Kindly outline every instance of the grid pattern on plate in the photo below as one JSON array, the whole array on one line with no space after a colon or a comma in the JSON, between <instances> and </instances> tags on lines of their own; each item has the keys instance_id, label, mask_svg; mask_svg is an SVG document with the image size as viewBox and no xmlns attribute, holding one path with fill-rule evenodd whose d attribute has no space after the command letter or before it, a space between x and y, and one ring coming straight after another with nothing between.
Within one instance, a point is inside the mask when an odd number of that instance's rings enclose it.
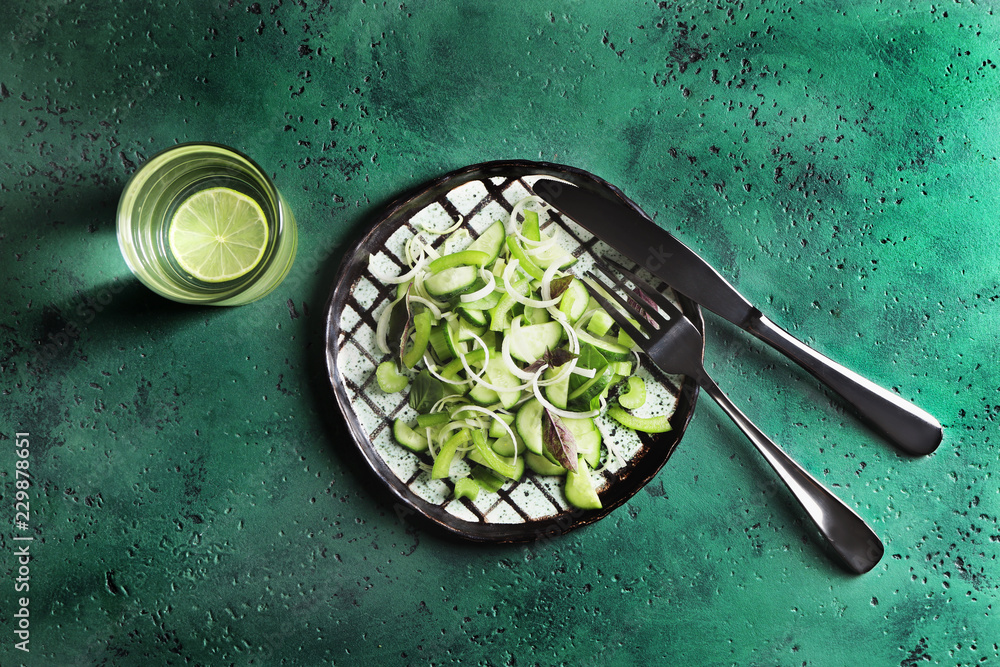
<instances>
[{"instance_id":1,"label":"grid pattern on plate","mask_svg":"<svg viewBox=\"0 0 1000 667\"><path fill-rule=\"evenodd\" d=\"M465 521L500 524L521 523L547 518L571 509L564 497L559 479L539 477L527 470L521 481L509 481L495 494L481 493L475 501L453 499L451 480L431 480L428 472L432 461L428 454L415 454L393 442L391 424L398 417L412 423L417 414L408 406L405 394L386 394L379 389L373 375L378 364L389 357L378 352L375 334L379 312L395 297L395 285L382 285L365 262L361 262L351 293L340 316L341 326L337 362L354 410L380 458L415 495ZM372 261L377 270L394 276L409 269L403 257L405 241L423 229L445 229L459 221L473 238L502 216L508 215L518 201L531 194L530 185L536 177L528 176L520 178L494 178L470 181L450 190L412 216L398 220L398 227ZM628 471L629 461L650 445L650 437L627 430L604 416L595 420L604 437L606 464L596 480L601 488L616 481ZM560 229L560 245L579 259L572 272L579 276L592 267L595 257L609 255L626 264L630 263L569 219L541 215L543 229L556 224ZM679 397L680 377L666 376L647 364L638 370L646 382L648 395L646 411L673 414ZM439 235L434 244L440 249L446 237ZM665 285L646 275L655 286L665 289Z\"/></svg>"}]
</instances>

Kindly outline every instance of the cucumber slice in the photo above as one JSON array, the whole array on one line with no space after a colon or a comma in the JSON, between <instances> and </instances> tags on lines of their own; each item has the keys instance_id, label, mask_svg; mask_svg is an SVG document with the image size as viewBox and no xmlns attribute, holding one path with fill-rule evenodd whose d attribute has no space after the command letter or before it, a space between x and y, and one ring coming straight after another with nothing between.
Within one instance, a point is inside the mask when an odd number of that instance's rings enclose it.
<instances>
[{"instance_id":1,"label":"cucumber slice","mask_svg":"<svg viewBox=\"0 0 1000 667\"><path fill-rule=\"evenodd\" d=\"M491 420L488 435L491 438L499 438L507 434L507 431L495 420ZM513 414L498 413L499 418L509 426L512 425L515 418Z\"/></svg>"},{"instance_id":2,"label":"cucumber slice","mask_svg":"<svg viewBox=\"0 0 1000 667\"><path fill-rule=\"evenodd\" d=\"M570 323L574 323L579 320L588 309L590 298L588 291L582 282L578 279L574 278L563 293L559 305L559 310L566 315Z\"/></svg>"},{"instance_id":3,"label":"cucumber slice","mask_svg":"<svg viewBox=\"0 0 1000 667\"><path fill-rule=\"evenodd\" d=\"M567 472L564 490L567 501L572 505L580 509L600 509L602 505L597 493L588 465L584 458L580 457L578 461L577 470Z\"/></svg>"},{"instance_id":4,"label":"cucumber slice","mask_svg":"<svg viewBox=\"0 0 1000 667\"><path fill-rule=\"evenodd\" d=\"M554 463L544 457L528 451L525 455L525 463L528 468L537 474L541 475L550 476L563 475L567 473L566 469L560 465Z\"/></svg>"},{"instance_id":5,"label":"cucumber slice","mask_svg":"<svg viewBox=\"0 0 1000 667\"><path fill-rule=\"evenodd\" d=\"M550 455L544 446L542 431L542 420L545 410L537 399L531 399L523 405L517 414L514 423L516 432L527 450L551 462ZM593 419L587 418L562 418L561 421L572 434L577 445L578 455L592 466L596 468L600 460L601 452L602 436Z\"/></svg>"},{"instance_id":6,"label":"cucumber slice","mask_svg":"<svg viewBox=\"0 0 1000 667\"><path fill-rule=\"evenodd\" d=\"M459 340L459 328L463 322L461 319L453 319L445 323L444 327L444 336L446 344L452 356L456 358L455 362L462 363L458 358L466 354L467 350L467 346Z\"/></svg>"},{"instance_id":7,"label":"cucumber slice","mask_svg":"<svg viewBox=\"0 0 1000 667\"><path fill-rule=\"evenodd\" d=\"M548 322L552 320L546 308L539 308L531 306L525 306L524 311L524 316L529 324L540 324Z\"/></svg>"},{"instance_id":8,"label":"cucumber slice","mask_svg":"<svg viewBox=\"0 0 1000 667\"><path fill-rule=\"evenodd\" d=\"M514 423L517 434L521 437L526 449L539 455L543 455L542 420L544 409L541 403L537 399L533 398L523 404L517 413Z\"/></svg>"},{"instance_id":9,"label":"cucumber slice","mask_svg":"<svg viewBox=\"0 0 1000 667\"><path fill-rule=\"evenodd\" d=\"M467 308L464 306L456 306L455 311L463 320L475 327L485 330L487 322L486 315L483 311L473 308ZM476 336L483 335L477 331Z\"/></svg>"},{"instance_id":10,"label":"cucumber slice","mask_svg":"<svg viewBox=\"0 0 1000 667\"><path fill-rule=\"evenodd\" d=\"M446 362L452 359L454 355L451 348L448 344L446 328L446 324L439 324L432 327L429 343L438 361Z\"/></svg>"},{"instance_id":11,"label":"cucumber slice","mask_svg":"<svg viewBox=\"0 0 1000 667\"><path fill-rule=\"evenodd\" d=\"M632 360L632 355L630 349L618 343L610 341L604 338L594 336L584 331L577 331L578 337L581 343L587 343L594 346L608 361L619 361Z\"/></svg>"},{"instance_id":12,"label":"cucumber slice","mask_svg":"<svg viewBox=\"0 0 1000 667\"><path fill-rule=\"evenodd\" d=\"M592 469L597 468L600 462L601 454L602 435L591 418L583 419L563 419L564 422L573 434L576 442L578 455L583 458Z\"/></svg>"},{"instance_id":13,"label":"cucumber slice","mask_svg":"<svg viewBox=\"0 0 1000 667\"><path fill-rule=\"evenodd\" d=\"M481 406L490 406L499 403L500 399L498 393L492 389L480 384L478 384L468 392L468 396L472 401Z\"/></svg>"},{"instance_id":14,"label":"cucumber slice","mask_svg":"<svg viewBox=\"0 0 1000 667\"><path fill-rule=\"evenodd\" d=\"M485 326L472 323L465 319L456 319L456 341L463 342L474 340L474 336L482 337L486 332Z\"/></svg>"},{"instance_id":15,"label":"cucumber slice","mask_svg":"<svg viewBox=\"0 0 1000 667\"><path fill-rule=\"evenodd\" d=\"M540 358L547 350L557 347L563 335L562 325L557 322L551 321L545 323L523 326L512 330L509 335L511 339L510 346L510 355L516 359L530 364Z\"/></svg>"},{"instance_id":16,"label":"cucumber slice","mask_svg":"<svg viewBox=\"0 0 1000 667\"><path fill-rule=\"evenodd\" d=\"M474 336L480 337L487 346L492 346L492 339L488 340L483 336L487 333L485 327L478 327L461 318L453 318L444 327L444 336L447 346L454 357L458 357L464 354L471 362L471 357L469 357L470 347L475 351L479 351L483 348L478 342L474 342Z\"/></svg>"},{"instance_id":17,"label":"cucumber slice","mask_svg":"<svg viewBox=\"0 0 1000 667\"><path fill-rule=\"evenodd\" d=\"M564 378L557 382L552 384L545 385L543 389L547 398L555 407L563 409L567 407L568 401L569 385L572 374L568 372ZM544 371L543 376L546 380L551 379L559 374L562 369L550 367Z\"/></svg>"},{"instance_id":18,"label":"cucumber slice","mask_svg":"<svg viewBox=\"0 0 1000 667\"><path fill-rule=\"evenodd\" d=\"M462 306L457 306L455 309L456 313L465 321L477 327L483 328L487 325L488 320L483 310L469 308Z\"/></svg>"},{"instance_id":19,"label":"cucumber slice","mask_svg":"<svg viewBox=\"0 0 1000 667\"><path fill-rule=\"evenodd\" d=\"M428 443L425 437L413 429L401 419L396 419L393 424L393 437L399 444L415 452L421 452L428 450Z\"/></svg>"},{"instance_id":20,"label":"cucumber slice","mask_svg":"<svg viewBox=\"0 0 1000 667\"><path fill-rule=\"evenodd\" d=\"M509 391L494 391L499 401L505 409L510 409L520 400L521 392L519 388L523 383L508 369L499 354L492 355L486 367L485 374L489 383L496 387L508 388Z\"/></svg>"},{"instance_id":21,"label":"cucumber slice","mask_svg":"<svg viewBox=\"0 0 1000 667\"><path fill-rule=\"evenodd\" d=\"M517 447L516 443L512 441L509 435L505 433L500 437L491 442L491 447L498 455L510 457L514 456L517 452L521 451L524 447Z\"/></svg>"},{"instance_id":22,"label":"cucumber slice","mask_svg":"<svg viewBox=\"0 0 1000 667\"><path fill-rule=\"evenodd\" d=\"M486 266L497 259L504 245L507 234L503 221L496 221L466 248L466 250L477 251L486 253L489 257Z\"/></svg>"},{"instance_id":23,"label":"cucumber slice","mask_svg":"<svg viewBox=\"0 0 1000 667\"><path fill-rule=\"evenodd\" d=\"M487 311L493 308L500 300L503 293L498 291L495 291L485 296L473 301L466 301L461 303L460 307L466 309Z\"/></svg>"},{"instance_id":24,"label":"cucumber slice","mask_svg":"<svg viewBox=\"0 0 1000 667\"><path fill-rule=\"evenodd\" d=\"M427 292L433 296L446 299L471 290L478 280L478 267L469 265L463 265L445 269L429 277L424 283Z\"/></svg>"}]
</instances>

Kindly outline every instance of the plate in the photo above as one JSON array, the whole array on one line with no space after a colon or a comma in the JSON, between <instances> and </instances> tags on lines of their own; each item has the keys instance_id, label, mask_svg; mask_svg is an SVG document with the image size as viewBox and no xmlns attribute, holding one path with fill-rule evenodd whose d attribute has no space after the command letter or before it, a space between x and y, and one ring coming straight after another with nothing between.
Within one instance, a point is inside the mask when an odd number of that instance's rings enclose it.
<instances>
[{"instance_id":1,"label":"plate","mask_svg":"<svg viewBox=\"0 0 1000 667\"><path fill-rule=\"evenodd\" d=\"M605 439L605 453L613 447L616 454L597 478L602 509L583 511L569 506L562 493L562 477L543 477L526 470L522 481L510 481L497 493L481 492L475 501L453 499L451 480L431 480L427 468L431 457L410 452L392 440L392 422L398 417L412 423L417 414L408 406L406 391L391 395L380 390L374 377L377 364L390 357L379 352L374 337L379 314L395 296L395 286L381 284L369 270L369 255L377 270L397 276L408 269L402 257L404 242L423 228L442 229L460 220L473 237L510 212L517 201L530 194L531 182L540 177L554 177L620 200L638 210L616 187L585 171L564 165L525 161L497 161L470 166L445 175L394 202L369 228L354 250L344 257L326 311L325 343L328 372L337 402L363 459L395 499L398 516L415 517L448 534L475 542L529 542L567 532L604 518L643 488L659 471L676 448L693 413L699 389L689 378L662 374L643 357L640 371L647 383L647 414L670 412L672 430L661 435L637 434L602 416L595 420ZM553 212L543 223L560 226L560 243L580 259L571 272L580 276L598 256L609 255L630 266L634 265L572 221ZM697 304L670 291L662 282L650 281L673 299L702 332L705 324Z\"/></svg>"}]
</instances>

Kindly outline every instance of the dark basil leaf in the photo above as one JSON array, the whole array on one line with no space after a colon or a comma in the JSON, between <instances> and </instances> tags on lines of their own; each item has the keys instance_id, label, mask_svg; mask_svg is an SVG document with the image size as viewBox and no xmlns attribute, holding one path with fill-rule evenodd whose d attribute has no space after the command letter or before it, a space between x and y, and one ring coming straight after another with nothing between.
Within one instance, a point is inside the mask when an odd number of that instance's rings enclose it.
<instances>
[{"instance_id":1,"label":"dark basil leaf","mask_svg":"<svg viewBox=\"0 0 1000 667\"><path fill-rule=\"evenodd\" d=\"M412 283L408 283L404 298L394 306L395 310L392 317L399 317L402 322L399 338L398 356L401 363L405 352L406 346L413 320L413 313L411 309L409 297L412 289ZM390 322L393 322L391 317Z\"/></svg>"},{"instance_id":2,"label":"dark basil leaf","mask_svg":"<svg viewBox=\"0 0 1000 667\"><path fill-rule=\"evenodd\" d=\"M547 450L558 463L568 470L576 472L578 459L577 446L572 434L559 417L546 409L543 418L543 444Z\"/></svg>"},{"instance_id":3,"label":"dark basil leaf","mask_svg":"<svg viewBox=\"0 0 1000 667\"><path fill-rule=\"evenodd\" d=\"M563 348L557 348L553 350L547 350L546 355L548 363L553 367L558 367L576 358L578 355Z\"/></svg>"},{"instance_id":4,"label":"dark basil leaf","mask_svg":"<svg viewBox=\"0 0 1000 667\"><path fill-rule=\"evenodd\" d=\"M557 348L555 349L547 349L539 359L537 359L524 369L527 372L535 372L544 366L557 367L562 365L577 357L577 355L563 348Z\"/></svg>"},{"instance_id":5,"label":"dark basil leaf","mask_svg":"<svg viewBox=\"0 0 1000 667\"><path fill-rule=\"evenodd\" d=\"M550 298L555 299L562 295L568 288L574 278L570 275L559 277L550 281Z\"/></svg>"}]
</instances>

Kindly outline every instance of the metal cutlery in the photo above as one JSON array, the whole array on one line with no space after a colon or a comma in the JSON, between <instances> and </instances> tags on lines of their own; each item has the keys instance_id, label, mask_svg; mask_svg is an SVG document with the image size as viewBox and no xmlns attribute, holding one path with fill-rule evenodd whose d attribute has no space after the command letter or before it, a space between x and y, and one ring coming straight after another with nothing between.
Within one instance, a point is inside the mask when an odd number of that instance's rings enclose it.
<instances>
[{"instance_id":1,"label":"metal cutlery","mask_svg":"<svg viewBox=\"0 0 1000 667\"><path fill-rule=\"evenodd\" d=\"M543 178L534 182L532 188L538 195L612 247L668 284L674 289L764 341L790 358L842 396L867 421L905 452L914 455L930 454L942 440L941 424L930 415L899 396L836 363L802 343L767 318L745 298L702 258L646 216L641 210L619 193L599 193L558 180Z\"/></svg>"},{"instance_id":2,"label":"metal cutlery","mask_svg":"<svg viewBox=\"0 0 1000 667\"><path fill-rule=\"evenodd\" d=\"M606 267L598 264L601 269L615 283L611 287L591 271L588 275L591 281L584 281L591 294L655 364L665 372L684 374L694 379L719 405L743 432L776 472L808 514L834 552L848 568L859 574L871 570L883 556L884 545L864 520L793 460L744 415L731 401L705 371L702 359L702 336L690 321L662 294L630 271L615 263L617 270L643 294L631 290ZM617 292L625 294L631 301L622 298Z\"/></svg>"}]
</instances>

